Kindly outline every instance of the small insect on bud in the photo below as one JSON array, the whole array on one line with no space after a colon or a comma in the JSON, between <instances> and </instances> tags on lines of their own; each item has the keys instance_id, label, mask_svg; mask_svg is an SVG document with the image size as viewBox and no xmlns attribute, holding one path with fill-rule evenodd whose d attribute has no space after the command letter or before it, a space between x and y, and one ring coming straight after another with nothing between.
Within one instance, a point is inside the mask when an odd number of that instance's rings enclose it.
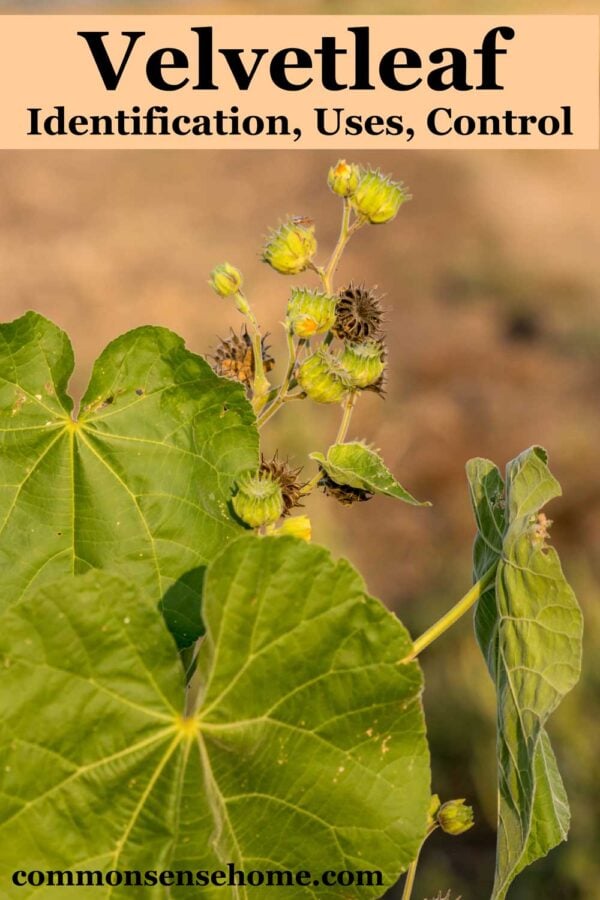
<instances>
[{"instance_id":1,"label":"small insect on bud","mask_svg":"<svg viewBox=\"0 0 600 900\"><path fill-rule=\"evenodd\" d=\"M366 219L372 224L383 224L389 222L395 217L403 203L411 198L402 183L393 181L378 170L367 169L363 171L358 185L352 197L351 201L358 214Z\"/></svg>"},{"instance_id":2,"label":"small insect on bud","mask_svg":"<svg viewBox=\"0 0 600 900\"><path fill-rule=\"evenodd\" d=\"M215 267L211 273L209 283L212 288L219 297L226 297L234 295L241 289L243 282L242 276L238 269L226 262Z\"/></svg>"},{"instance_id":3,"label":"small insect on bud","mask_svg":"<svg viewBox=\"0 0 600 900\"><path fill-rule=\"evenodd\" d=\"M385 350L380 341L370 339L362 343L347 344L341 356L341 362L348 371L356 387L363 389L375 384L381 377L385 368Z\"/></svg>"},{"instance_id":4,"label":"small insect on bud","mask_svg":"<svg viewBox=\"0 0 600 900\"><path fill-rule=\"evenodd\" d=\"M336 165L331 167L328 174L328 185L333 192L340 197L347 198L352 196L358 185L360 178L360 169L358 165L346 163L346 160L339 160Z\"/></svg>"},{"instance_id":5,"label":"small insect on bud","mask_svg":"<svg viewBox=\"0 0 600 900\"><path fill-rule=\"evenodd\" d=\"M353 383L348 372L335 355L324 349L320 349L302 363L297 372L296 377L298 382L309 398L320 403L337 403L341 401L346 393L353 388Z\"/></svg>"},{"instance_id":6,"label":"small insect on bud","mask_svg":"<svg viewBox=\"0 0 600 900\"><path fill-rule=\"evenodd\" d=\"M471 828L474 824L473 808L465 804L465 799L458 799L443 803L437 813L437 821L443 831L454 836L462 834Z\"/></svg>"},{"instance_id":7,"label":"small insect on bud","mask_svg":"<svg viewBox=\"0 0 600 900\"><path fill-rule=\"evenodd\" d=\"M292 331L296 336L306 339L318 334L323 334L330 330L335 322L336 314L336 298L323 293L306 289L293 289L287 308L287 318Z\"/></svg>"},{"instance_id":8,"label":"small insect on bud","mask_svg":"<svg viewBox=\"0 0 600 900\"><path fill-rule=\"evenodd\" d=\"M302 217L295 217L286 222L277 229L272 231L263 252L263 260L281 274L290 275L295 275L307 270L316 252L317 244L312 220Z\"/></svg>"},{"instance_id":9,"label":"small insect on bud","mask_svg":"<svg viewBox=\"0 0 600 900\"><path fill-rule=\"evenodd\" d=\"M312 535L312 531L310 519L305 515L300 515L285 519L275 533L278 536L290 535L301 539L310 542Z\"/></svg>"},{"instance_id":10,"label":"small insect on bud","mask_svg":"<svg viewBox=\"0 0 600 900\"><path fill-rule=\"evenodd\" d=\"M237 482L237 492L232 499L233 508L238 517L249 526L255 528L275 523L282 513L284 508L281 485L268 474L256 473L250 473L240 477Z\"/></svg>"}]
</instances>

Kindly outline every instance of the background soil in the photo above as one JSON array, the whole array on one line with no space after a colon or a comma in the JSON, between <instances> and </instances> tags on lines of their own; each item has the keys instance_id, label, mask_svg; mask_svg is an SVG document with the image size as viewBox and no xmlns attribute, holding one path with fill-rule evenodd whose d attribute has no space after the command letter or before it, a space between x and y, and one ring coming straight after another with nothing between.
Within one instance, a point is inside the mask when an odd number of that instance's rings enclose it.
<instances>
[{"instance_id":1,"label":"background soil","mask_svg":"<svg viewBox=\"0 0 600 900\"><path fill-rule=\"evenodd\" d=\"M391 225L366 229L355 238L338 273L338 285L356 278L385 292L390 355L387 401L368 395L361 400L350 435L374 441L401 482L416 496L433 500L433 509L413 509L382 498L347 510L322 497L309 501L317 539L349 557L360 568L370 587L418 634L468 588L473 530L464 477L464 462L473 455L489 456L501 465L533 442L545 445L565 496L551 505L552 539L585 609L587 658L584 679L554 717L550 726L575 814L570 842L521 877L510 894L516 900L550 897L573 900L599 897L597 749L600 737L600 671L595 650L600 634L600 479L598 475L600 351L600 169L597 152L430 153L416 151L358 156L407 182L414 197ZM340 208L324 182L333 155L313 152L179 152L0 153L0 275L2 320L12 319L32 307L53 319L70 333L78 356L72 392L81 395L95 357L111 338L142 323L161 323L181 333L192 349L204 353L237 322L235 310L212 295L205 281L214 264L227 258L244 270L249 293L278 355L283 356L280 325L290 284L258 261L263 234L287 214L311 215L316 221L322 259L336 238ZM493 864L495 798L493 694L466 620L423 657L436 789L444 796L466 796L475 804L478 826L459 840L435 836L424 854L416 894L419 900L449 887L468 900L487 897ZM290 406L274 423L266 442L301 464L307 451L324 447L337 428L338 411ZM90 11L180 11L185 5L76 4L69 8ZM272 4L214 4L204 11L281 11ZM285 11L342 11L342 5L315 1ZM480 11L480 3L437 4L427 11ZM0 4L2 12L58 7L51 3ZM379 3L368 11L413 12L410 4ZM365 11L363 3L346 3L343 10ZM523 2L510 11L541 11ZM577 3L569 11L591 11L591 4ZM548 2L543 11L566 11Z\"/></svg>"}]
</instances>

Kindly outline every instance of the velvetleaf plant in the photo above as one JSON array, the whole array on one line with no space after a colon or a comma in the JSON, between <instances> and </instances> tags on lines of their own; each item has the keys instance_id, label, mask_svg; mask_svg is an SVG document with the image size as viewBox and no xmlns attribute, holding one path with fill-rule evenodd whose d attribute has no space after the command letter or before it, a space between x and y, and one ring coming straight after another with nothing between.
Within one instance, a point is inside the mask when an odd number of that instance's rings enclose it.
<instances>
[{"instance_id":1,"label":"velvetleaf plant","mask_svg":"<svg viewBox=\"0 0 600 900\"><path fill-rule=\"evenodd\" d=\"M134 870L217 871L230 862L243 871L302 870L364 873L352 885L352 898L380 898L404 872L403 899L411 898L421 846L434 829L458 836L473 825L472 810L463 798L442 801L431 791L419 655L473 607L475 632L497 693L498 848L493 900L504 900L516 874L566 838L569 822L567 799L546 730L546 720L579 677L581 645L581 614L549 539L544 505L561 492L541 447L529 448L508 464L504 479L493 462L477 458L466 465L476 524L473 585L451 610L413 642L399 620L368 594L357 571L310 542L310 520L295 512L315 489L348 507L380 495L424 507L402 486L367 442L347 440L353 411L364 390L383 395L387 357L380 298L363 284L333 285L338 264L350 238L363 227L391 222L409 197L404 187L376 171L341 161L329 171L328 185L343 203L340 237L327 263L318 265L315 224L305 217L289 219L269 235L262 258L283 276L315 276L316 285L294 284L288 295L284 327L288 359L281 384L272 385L273 358L244 290L242 274L229 262L216 267L209 282L219 296L234 301L244 325L216 348L210 365L165 328L141 327L118 338L99 356L76 418L67 388L74 364L70 340L59 328L33 312L0 327L0 557L4 581L0 601L0 882L7 898L29 896L9 881L12 870ZM283 457L260 454L259 430L290 401L339 404L342 416L335 442L310 454L317 470L306 478ZM135 889L108 881L98 897L259 898L260 885L191 888L181 885ZM293 887L293 897L349 898L348 882ZM267 889L269 896L292 896L284 886ZM381 871L382 885L366 876Z\"/></svg>"}]
</instances>

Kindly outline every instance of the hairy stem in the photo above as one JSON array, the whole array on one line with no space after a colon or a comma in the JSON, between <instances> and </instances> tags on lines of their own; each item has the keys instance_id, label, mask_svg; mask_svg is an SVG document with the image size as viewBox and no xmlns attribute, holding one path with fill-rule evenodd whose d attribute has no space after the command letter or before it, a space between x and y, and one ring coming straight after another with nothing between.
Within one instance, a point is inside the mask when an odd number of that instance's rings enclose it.
<instances>
[{"instance_id":1,"label":"hairy stem","mask_svg":"<svg viewBox=\"0 0 600 900\"><path fill-rule=\"evenodd\" d=\"M262 338L258 322L245 295L240 290L235 296L236 305L238 309L245 317L248 323L248 330L252 345L254 369L253 384L253 396L252 405L256 414L263 408L267 401L271 386L264 369L262 350Z\"/></svg>"},{"instance_id":2,"label":"hairy stem","mask_svg":"<svg viewBox=\"0 0 600 900\"><path fill-rule=\"evenodd\" d=\"M414 641L412 653L402 661L408 662L414 659L427 647L443 634L465 614L485 592L494 580L498 563L496 561L462 598L443 616L422 635Z\"/></svg>"}]
</instances>

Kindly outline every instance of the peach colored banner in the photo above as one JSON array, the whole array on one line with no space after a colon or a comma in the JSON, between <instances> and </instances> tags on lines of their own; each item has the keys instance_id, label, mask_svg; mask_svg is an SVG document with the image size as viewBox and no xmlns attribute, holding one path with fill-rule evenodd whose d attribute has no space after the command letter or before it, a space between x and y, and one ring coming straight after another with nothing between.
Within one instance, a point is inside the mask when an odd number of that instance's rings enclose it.
<instances>
[{"instance_id":1,"label":"peach colored banner","mask_svg":"<svg viewBox=\"0 0 600 900\"><path fill-rule=\"evenodd\" d=\"M83 16L0 16L0 149L168 148L201 149L329 148L338 150L423 148L432 149L598 149L598 16L513 15L488 16Z\"/></svg>"}]
</instances>

